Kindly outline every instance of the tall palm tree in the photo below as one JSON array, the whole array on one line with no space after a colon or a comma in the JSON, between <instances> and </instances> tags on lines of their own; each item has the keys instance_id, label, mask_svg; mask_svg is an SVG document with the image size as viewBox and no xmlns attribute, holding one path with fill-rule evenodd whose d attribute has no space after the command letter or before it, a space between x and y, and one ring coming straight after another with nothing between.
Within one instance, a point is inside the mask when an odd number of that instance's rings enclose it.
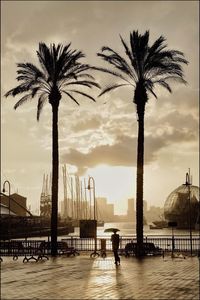
<instances>
[{"instance_id":1,"label":"tall palm tree","mask_svg":"<svg viewBox=\"0 0 200 300\"><path fill-rule=\"evenodd\" d=\"M171 94L172 90L169 84L170 80L186 83L186 82L183 78L183 70L180 64L188 64L182 52L175 50L168 50L165 42L165 38L161 35L150 47L149 42L149 31L147 31L142 35L137 32L139 31L133 31L130 35L130 45L127 44L121 36L120 37L126 54L126 58L124 58L114 50L108 47L103 47L97 55L110 64L111 68L105 68L101 67L96 69L113 75L122 81L118 83L110 84L101 92L100 96L119 87L131 87L134 95L133 100L134 104L135 102L138 120L137 166L136 191L136 217L137 247L137 256L144 256L143 241L143 190L144 156L144 124L145 106L148 100L149 93L153 94L156 99L157 97L154 91L155 86L159 85L167 89Z\"/></svg>"},{"instance_id":2,"label":"tall palm tree","mask_svg":"<svg viewBox=\"0 0 200 300\"><path fill-rule=\"evenodd\" d=\"M95 99L91 96L76 87L84 87L91 88L94 86L99 88L99 85L95 82L93 77L86 72L91 68L88 64L84 64L80 62L80 59L84 57L84 54L80 51L70 49L70 43L65 46L60 44L56 45L51 43L49 47L44 43L39 43L39 49L37 53L40 65L40 68L30 63L18 63L17 79L21 83L6 93L5 96L14 96L25 93L25 95L15 104L14 109L16 109L20 106L33 98L37 97L37 119L39 122L40 115L44 104L48 101L52 108L52 200L51 223L51 252L52 256L57 255L57 234L58 212L58 184L59 158L58 135L58 112L60 101L63 95L64 94L78 105L80 104L75 97L79 95L86 97L95 102Z\"/></svg>"}]
</instances>

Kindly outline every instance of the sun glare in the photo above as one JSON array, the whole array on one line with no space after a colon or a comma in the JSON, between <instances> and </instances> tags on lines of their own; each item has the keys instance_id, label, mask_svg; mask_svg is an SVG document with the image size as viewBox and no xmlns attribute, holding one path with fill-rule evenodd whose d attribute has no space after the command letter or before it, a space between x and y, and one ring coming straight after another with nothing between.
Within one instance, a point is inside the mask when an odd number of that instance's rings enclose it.
<instances>
[{"instance_id":1,"label":"sun glare","mask_svg":"<svg viewBox=\"0 0 200 300\"><path fill-rule=\"evenodd\" d=\"M100 165L96 167L88 169L86 176L91 176L95 179L95 183L96 197L106 197L109 204L110 203L115 203L115 212L119 214L126 213L127 205L127 199L130 198L135 197L135 169L132 167L122 167L120 166L116 167L105 165Z\"/></svg>"}]
</instances>

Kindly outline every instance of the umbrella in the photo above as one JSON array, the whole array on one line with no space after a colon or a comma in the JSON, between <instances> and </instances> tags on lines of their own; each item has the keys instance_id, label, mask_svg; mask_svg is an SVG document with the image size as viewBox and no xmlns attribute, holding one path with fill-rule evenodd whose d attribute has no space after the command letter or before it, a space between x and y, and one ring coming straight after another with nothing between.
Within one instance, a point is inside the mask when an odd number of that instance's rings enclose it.
<instances>
[{"instance_id":1,"label":"umbrella","mask_svg":"<svg viewBox=\"0 0 200 300\"><path fill-rule=\"evenodd\" d=\"M119 229L115 228L108 228L103 231L105 232L114 232L121 231Z\"/></svg>"}]
</instances>

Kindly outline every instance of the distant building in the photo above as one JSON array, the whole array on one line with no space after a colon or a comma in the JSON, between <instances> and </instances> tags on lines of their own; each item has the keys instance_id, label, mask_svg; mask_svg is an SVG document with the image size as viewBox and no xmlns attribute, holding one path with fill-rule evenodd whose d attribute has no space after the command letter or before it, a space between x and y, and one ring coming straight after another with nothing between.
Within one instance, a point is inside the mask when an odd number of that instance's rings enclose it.
<instances>
[{"instance_id":1,"label":"distant building","mask_svg":"<svg viewBox=\"0 0 200 300\"><path fill-rule=\"evenodd\" d=\"M26 206L27 198L20 195L16 193L10 195L10 211L16 215L19 216L26 216L27 214L26 210L27 208ZM2 204L9 208L9 197L7 196L1 195L0 199L1 203Z\"/></svg>"},{"instance_id":2,"label":"distant building","mask_svg":"<svg viewBox=\"0 0 200 300\"><path fill-rule=\"evenodd\" d=\"M107 206L107 199L103 197L98 197L96 198L97 210L97 216L99 220L105 220L103 221L107 220L108 215Z\"/></svg>"},{"instance_id":3,"label":"distant building","mask_svg":"<svg viewBox=\"0 0 200 300\"><path fill-rule=\"evenodd\" d=\"M103 197L98 197L96 198L97 206L98 206L106 208L107 204L107 198Z\"/></svg>"},{"instance_id":4,"label":"distant building","mask_svg":"<svg viewBox=\"0 0 200 300\"><path fill-rule=\"evenodd\" d=\"M159 220L163 220L163 217L164 209L160 207L154 206L150 206L149 210L147 210L145 214L145 218L147 219L147 222L151 222Z\"/></svg>"},{"instance_id":5,"label":"distant building","mask_svg":"<svg viewBox=\"0 0 200 300\"><path fill-rule=\"evenodd\" d=\"M113 221L114 215L114 204L111 204L107 203L107 199L104 197L98 197L96 198L97 210L97 214L98 220L103 220L105 222L109 222Z\"/></svg>"},{"instance_id":6,"label":"distant building","mask_svg":"<svg viewBox=\"0 0 200 300\"><path fill-rule=\"evenodd\" d=\"M114 204L107 204L107 205L108 219L109 217L108 221L113 221L114 213Z\"/></svg>"},{"instance_id":7,"label":"distant building","mask_svg":"<svg viewBox=\"0 0 200 300\"><path fill-rule=\"evenodd\" d=\"M131 199L128 199L128 203L127 216L127 221L134 222L135 220L135 211L134 206L135 200L133 198L129 198Z\"/></svg>"}]
</instances>

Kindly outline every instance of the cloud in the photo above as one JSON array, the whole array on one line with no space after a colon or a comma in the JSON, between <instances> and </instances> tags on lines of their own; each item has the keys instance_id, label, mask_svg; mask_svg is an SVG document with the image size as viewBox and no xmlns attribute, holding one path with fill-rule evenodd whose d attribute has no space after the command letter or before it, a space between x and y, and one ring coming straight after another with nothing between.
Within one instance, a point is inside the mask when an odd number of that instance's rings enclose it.
<instances>
[{"instance_id":1,"label":"cloud","mask_svg":"<svg viewBox=\"0 0 200 300\"><path fill-rule=\"evenodd\" d=\"M61 157L61 163L65 163L77 166L79 170L79 174L83 175L87 168L91 168L101 164L106 164L112 166L136 166L137 150L137 137L118 136L115 143L111 145L103 145L97 146L92 149L87 153L81 152L75 149L69 149L68 153L63 154ZM174 131L164 130L145 137L145 164L149 164L154 161L155 161L160 150L172 144L189 142L194 141L196 136L191 132L188 133L183 130L172 129Z\"/></svg>"},{"instance_id":2,"label":"cloud","mask_svg":"<svg viewBox=\"0 0 200 300\"><path fill-rule=\"evenodd\" d=\"M142 34L146 29L150 29L150 44L162 34L166 37L170 49L182 50L189 61L189 66L184 66L185 78L189 83L185 86L181 84L172 85L174 94L170 94L158 88L158 100L150 97L145 116L145 164L153 165L158 164L154 182L158 182L167 169L171 169L178 166L182 172L186 167L191 166L198 174L197 165L199 108L198 73L199 59L198 52L199 46L198 5L197 1L151 1L147 2L141 1L120 1L116 2L108 1L101 2L85 1L40 1L40 5L35 1L2 1L2 95L16 84L16 63L29 61L38 64L36 52L39 41L61 43L72 42L72 49L81 49L86 55L85 61L92 65L103 66L103 61L95 54L105 45L109 46L125 57L123 46L120 41L119 33L128 43L130 31L138 29ZM137 150L137 118L135 106L133 102L133 90L123 88L98 98L98 91L94 90L95 103L80 97L80 107L67 98L62 99L59 111L59 129L60 163L65 162L77 165L82 173L89 167L96 166L101 163L110 165L135 166ZM46 105L42 114L40 122L36 123L36 102L30 103L14 111L13 106L17 99L6 99L2 98L2 159L4 174L9 169L17 170L11 179L19 186L35 184L41 188L43 170L51 169L52 124L51 105ZM116 78L102 73L93 71L92 73L103 86L116 82ZM39 193L29 193L33 203L39 201ZM22 167L27 170L25 176L17 171ZM157 186L155 196L150 193L147 197L157 198ZM177 172L170 181L177 180ZM146 180L151 182L152 172Z\"/></svg>"},{"instance_id":3,"label":"cloud","mask_svg":"<svg viewBox=\"0 0 200 300\"><path fill-rule=\"evenodd\" d=\"M73 126L72 125L72 130L76 131L75 132L88 130L93 129L98 129L100 127L101 123L99 119L96 118L98 117L93 117L93 118L86 120L82 120L82 121L78 123Z\"/></svg>"}]
</instances>

